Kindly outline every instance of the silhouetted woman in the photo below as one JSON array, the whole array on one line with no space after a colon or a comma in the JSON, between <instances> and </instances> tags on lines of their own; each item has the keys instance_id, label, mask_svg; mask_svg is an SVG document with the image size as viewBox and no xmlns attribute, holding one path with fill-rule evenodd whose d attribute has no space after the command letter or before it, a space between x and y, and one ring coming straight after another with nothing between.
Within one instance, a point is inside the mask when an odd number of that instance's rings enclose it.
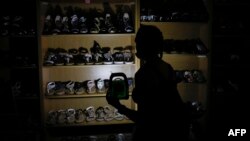
<instances>
[{"instance_id":1,"label":"silhouetted woman","mask_svg":"<svg viewBox=\"0 0 250 141\"><path fill-rule=\"evenodd\" d=\"M162 60L163 46L163 36L161 31L157 27L153 26L145 25L141 25L137 33L135 41L136 43L136 56L141 60L142 64L140 68L135 75L135 86L132 93L132 97L135 103L137 103L138 108L137 111L128 108L120 103L121 102L117 99L106 97L109 104L113 105L120 113L125 115L136 123L136 127L133 138L136 141L152 140L157 141L164 140L186 140L188 135L188 115L184 104L178 92L177 87L177 82L175 78L175 74L173 69L171 65Z\"/></svg>"}]
</instances>

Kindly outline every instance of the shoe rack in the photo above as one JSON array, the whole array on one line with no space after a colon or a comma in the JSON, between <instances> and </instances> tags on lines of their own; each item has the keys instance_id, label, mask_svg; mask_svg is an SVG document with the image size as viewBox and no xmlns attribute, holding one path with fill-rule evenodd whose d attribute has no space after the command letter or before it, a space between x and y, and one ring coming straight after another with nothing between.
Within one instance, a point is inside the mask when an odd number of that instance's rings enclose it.
<instances>
[{"instance_id":1,"label":"shoe rack","mask_svg":"<svg viewBox=\"0 0 250 141\"><path fill-rule=\"evenodd\" d=\"M130 17L132 21L132 27L134 28L132 32L120 31L117 30L115 33L107 33L109 32L101 33L95 33L90 30L96 24L92 22L86 27L89 29L87 33L75 32L72 31L73 25L70 26L70 32L66 33L60 33L44 32L45 27L46 13L49 6L55 7L59 5L64 11L66 6L76 7L86 11L89 11L95 9L102 11L104 10L103 1L99 0L73 0L75 1L67 0L42 0L39 5L40 9L40 44L40 63L41 71L40 75L41 81L41 103L42 121L45 132L47 134L46 138L51 139L53 138L48 135L51 129L57 128L71 129L72 127L89 128L95 127L99 128L106 125L119 125L134 124L131 120L125 118L122 120L100 121L95 120L91 121L87 121L85 120L79 123L74 122L69 124L67 120L59 125L57 120L54 125L48 124L49 112L54 111L72 109L80 109L85 110L92 105L96 109L99 107L110 106L113 110L113 107L108 104L106 100L106 92L100 93L96 92L92 93L84 92L84 94L79 94L47 95L48 87L48 83L58 81L63 82L67 81L82 82L88 80L105 79L109 79L111 73L120 72L125 73L128 78L133 78L135 73L139 67L137 58L134 58L133 63L127 64L124 63L120 64L97 64L97 62L91 64L87 63L81 64L74 63L73 65L45 65L45 57L49 49L62 48L60 49L68 50L73 48L78 50L80 47L84 47L90 54L91 49L94 45L94 41L98 43L100 47L109 47L112 51L117 47L121 47L132 46L132 53L135 54L135 42L134 44L135 33L138 27L137 16L137 0L128 0L124 1L118 0L106 1L111 9L115 11L118 5L127 6L131 9L131 13ZM131 98L131 93L128 100L121 101L129 108L135 109L136 107ZM88 20L92 20L95 18L92 14L82 15L85 16L91 16ZM116 26L117 29L121 27Z\"/></svg>"},{"instance_id":2,"label":"shoe rack","mask_svg":"<svg viewBox=\"0 0 250 141\"><path fill-rule=\"evenodd\" d=\"M242 83L242 79L248 79L241 70L249 71L249 65L247 65L247 58L248 54L246 50L248 44L248 40L250 31L248 26L249 22L246 17L249 10L250 3L247 1L213 0L213 15L214 19L212 25L213 23L213 52L211 69L212 98L213 102L211 106L214 112L212 116L213 125L212 123L210 128L215 129L215 136L221 137L220 133L226 131L225 127L230 120L230 126L233 125L240 127L244 127L246 119L245 113L246 101L245 94L241 93L248 88L247 84ZM238 9L237 11L233 11L230 9ZM237 111L231 110L232 108L237 109Z\"/></svg>"},{"instance_id":3,"label":"shoe rack","mask_svg":"<svg viewBox=\"0 0 250 141\"><path fill-rule=\"evenodd\" d=\"M0 70L1 96L2 94L1 106L4 107L4 112L1 113L1 120L4 121L2 128L5 131L1 134L4 139L11 140L37 140L40 134L40 120L41 122L40 113L39 76L38 53L37 27L36 10L36 1L30 1L26 0L21 2L14 0L15 5L9 2L1 6L0 35L0 49L1 55L0 59L1 65ZM29 8L33 13L24 12L23 8ZM8 10L2 10L7 7Z\"/></svg>"},{"instance_id":4,"label":"shoe rack","mask_svg":"<svg viewBox=\"0 0 250 141\"><path fill-rule=\"evenodd\" d=\"M78 109L80 108L84 109L90 106L96 107L108 105L105 98L105 93L98 93L75 95L46 95L48 84L48 82L57 81L77 81L92 80L100 78L107 80L112 72L124 72L129 77L133 77L140 66L139 60L136 57L133 64L118 64L106 65L102 64L82 65L73 65L69 66L65 65L52 65L50 66L44 65L44 58L49 48L62 48L66 50L73 48L86 47L89 51L93 47L94 41L97 41L101 47L109 47L112 49L119 47L132 46L133 48L132 52L135 53L135 45L134 40L137 30L141 24L154 25L160 28L163 33L165 40L172 39L176 40L199 39L204 43L208 50L211 48L210 27L210 20L203 16L197 17L176 16L175 11L171 11L172 16L172 20L169 20L169 15L164 15L163 21L142 21L141 19L144 13L142 9L145 5L149 8L160 7L161 1L158 3L152 3L136 0L114 0L108 1L112 9L117 9L116 5L128 5L132 10L132 16L134 31L131 33L122 32L112 33L66 33L52 33L52 32L44 34L44 29L46 18L46 10L50 4L54 6L59 5L62 7L72 6L87 10L92 8L103 9L103 1L97 0L86 1L76 0L72 1L66 0L42 0L40 3L40 34L40 63L41 71L40 75L41 81L41 101L42 121L46 131L52 130L56 127L99 127L105 125L121 125L133 123L129 119L118 121L113 121L105 122L95 121L69 124L67 123L63 124L47 125L50 110L63 110L71 108ZM190 101L199 101L206 109L208 104L210 75L210 51L206 54L170 53L164 53L163 59L171 64L175 70L200 70L204 76L206 81L202 83L188 83L182 82L178 84L178 88L182 97L185 102ZM128 100L121 101L127 106L133 109L137 109L130 96ZM147 11L148 17L160 16L164 11L153 13ZM210 3L205 3L210 12Z\"/></svg>"},{"instance_id":5,"label":"shoe rack","mask_svg":"<svg viewBox=\"0 0 250 141\"><path fill-rule=\"evenodd\" d=\"M153 25L158 27L163 33L164 39L167 43L165 48L171 46L175 47L174 51L168 51L168 49L164 50L163 59L164 60L169 63L173 66L174 70L178 71L181 70L184 77L183 71L192 70L199 70L203 75L206 81L200 82L188 82L182 81L177 85L180 94L184 102L197 101L201 103L204 109L208 110L209 106L210 82L210 71L211 49L211 3L208 1L202 1L196 0L189 3L189 1L159 1L159 3L141 1L140 6L140 23L146 25ZM204 45L206 49L206 53L196 53L188 49L189 44L190 45L188 40L195 40L199 39ZM208 113L204 113L206 114L200 120L203 127L207 124L205 119L208 117ZM179 44L175 41L185 41ZM178 51L178 47L183 49L180 51ZM168 41L174 41L173 44L170 42ZM165 7L162 9L158 7ZM195 46L197 47L197 43Z\"/></svg>"}]
</instances>

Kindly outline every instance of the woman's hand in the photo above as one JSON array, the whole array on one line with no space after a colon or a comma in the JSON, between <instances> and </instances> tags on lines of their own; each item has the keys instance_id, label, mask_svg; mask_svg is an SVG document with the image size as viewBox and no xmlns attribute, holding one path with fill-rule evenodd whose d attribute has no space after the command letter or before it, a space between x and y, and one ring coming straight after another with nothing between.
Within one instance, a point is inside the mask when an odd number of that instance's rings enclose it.
<instances>
[{"instance_id":1,"label":"woman's hand","mask_svg":"<svg viewBox=\"0 0 250 141\"><path fill-rule=\"evenodd\" d=\"M106 95L106 99L108 103L109 104L118 109L118 107L119 107L123 104L121 104L119 99L111 96L108 94L109 93L109 89L107 93Z\"/></svg>"}]
</instances>

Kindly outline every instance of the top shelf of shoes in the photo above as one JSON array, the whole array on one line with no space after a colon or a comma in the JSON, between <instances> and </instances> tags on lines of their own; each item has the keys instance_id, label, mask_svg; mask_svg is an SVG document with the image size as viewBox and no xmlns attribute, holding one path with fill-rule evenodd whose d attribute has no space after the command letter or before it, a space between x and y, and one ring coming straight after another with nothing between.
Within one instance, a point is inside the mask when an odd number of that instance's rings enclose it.
<instances>
[{"instance_id":1,"label":"top shelf of shoes","mask_svg":"<svg viewBox=\"0 0 250 141\"><path fill-rule=\"evenodd\" d=\"M96 3L101 3L105 2L114 3L126 3L135 2L135 0L42 0L43 2L58 3L83 3L87 4Z\"/></svg>"}]
</instances>

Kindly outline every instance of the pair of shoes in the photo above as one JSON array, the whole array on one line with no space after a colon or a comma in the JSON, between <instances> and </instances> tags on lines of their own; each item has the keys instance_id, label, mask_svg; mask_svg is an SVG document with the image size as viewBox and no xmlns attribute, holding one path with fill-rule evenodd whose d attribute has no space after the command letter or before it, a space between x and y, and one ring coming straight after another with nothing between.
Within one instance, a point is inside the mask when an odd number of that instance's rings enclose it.
<instances>
[{"instance_id":1,"label":"pair of shoes","mask_svg":"<svg viewBox=\"0 0 250 141\"><path fill-rule=\"evenodd\" d=\"M132 64L134 60L134 57L132 51L132 46L126 46L125 48L121 47L115 47L113 50L113 55L112 55L114 59L114 63L117 64Z\"/></svg>"},{"instance_id":2,"label":"pair of shoes","mask_svg":"<svg viewBox=\"0 0 250 141\"><path fill-rule=\"evenodd\" d=\"M63 82L57 81L50 81L52 82L48 82L47 85L47 90L46 95L50 96L53 95L64 95L65 93L65 84Z\"/></svg>"}]
</instances>

